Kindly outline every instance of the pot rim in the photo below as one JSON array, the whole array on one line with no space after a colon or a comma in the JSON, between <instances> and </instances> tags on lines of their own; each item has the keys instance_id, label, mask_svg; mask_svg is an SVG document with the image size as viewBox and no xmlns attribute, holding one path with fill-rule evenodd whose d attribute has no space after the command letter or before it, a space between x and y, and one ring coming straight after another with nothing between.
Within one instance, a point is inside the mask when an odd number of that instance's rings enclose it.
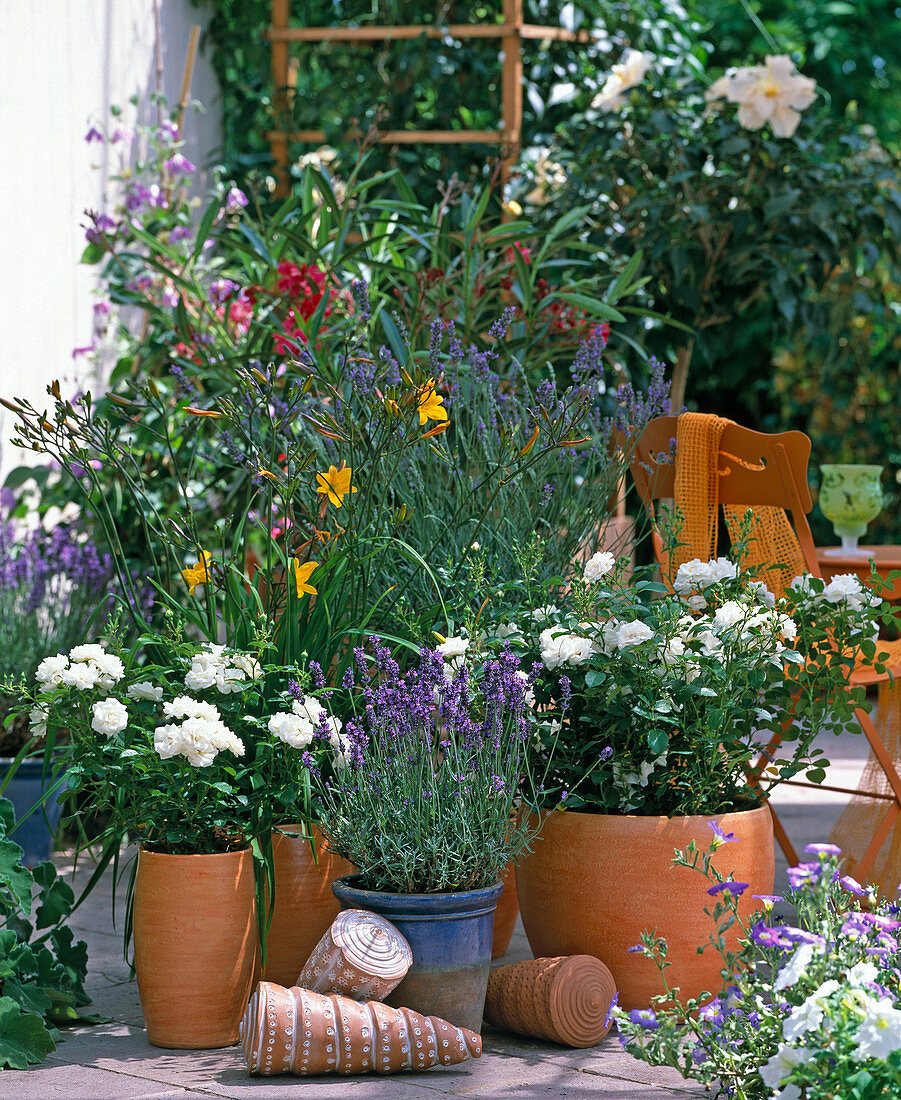
<instances>
[{"instance_id":1,"label":"pot rim","mask_svg":"<svg viewBox=\"0 0 901 1100\"><path fill-rule=\"evenodd\" d=\"M341 902L350 901L360 902L355 908L370 909L381 913L390 912L401 914L413 913L418 910L431 915L473 914L483 905L490 904L493 908L504 889L503 882L499 879L491 886L465 891L403 894L386 891L373 891L356 885L355 880L362 878L362 871L340 877L333 882L332 890Z\"/></svg>"},{"instance_id":2,"label":"pot rim","mask_svg":"<svg viewBox=\"0 0 901 1100\"><path fill-rule=\"evenodd\" d=\"M237 856L242 856L246 853L252 853L252 848L250 844L232 851L226 852L202 853L197 852L191 853L176 853L155 851L142 842L139 847L139 854L155 857L166 858L193 858L197 857L210 858L231 858Z\"/></svg>"},{"instance_id":3,"label":"pot rim","mask_svg":"<svg viewBox=\"0 0 901 1100\"><path fill-rule=\"evenodd\" d=\"M556 808L529 811L535 816L546 817L554 815L565 815L569 817L627 821L631 822L648 821L696 822L719 821L726 818L770 812L769 803L765 801L760 805L744 809L692 815L634 814L608 814Z\"/></svg>"}]
</instances>

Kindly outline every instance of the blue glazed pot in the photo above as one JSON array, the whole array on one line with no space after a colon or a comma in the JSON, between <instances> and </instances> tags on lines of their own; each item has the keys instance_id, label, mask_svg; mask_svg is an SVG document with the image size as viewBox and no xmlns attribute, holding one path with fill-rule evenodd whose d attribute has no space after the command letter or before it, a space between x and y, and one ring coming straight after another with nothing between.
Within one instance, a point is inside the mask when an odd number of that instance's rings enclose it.
<instances>
[{"instance_id":1,"label":"blue glazed pot","mask_svg":"<svg viewBox=\"0 0 901 1100\"><path fill-rule=\"evenodd\" d=\"M15 774L5 789L3 796L9 799L13 806L17 825L9 838L24 848L23 864L29 868L49 859L53 850L54 837L59 825L62 809L55 794L42 806L37 808L22 821L22 815L26 814L56 781L57 776L51 774L43 778L43 759L26 759L21 762ZM0 775L4 776L13 762L13 758L0 758Z\"/></svg>"},{"instance_id":2,"label":"blue glazed pot","mask_svg":"<svg viewBox=\"0 0 901 1100\"><path fill-rule=\"evenodd\" d=\"M413 959L412 966L403 980L386 1000L389 1005L413 1009L425 1015L433 1015L475 1032L480 1031L491 958L494 910L504 887L500 881L489 887L465 892L405 895L361 889L357 884L362 876L352 875L335 880L332 889L345 909L362 909L377 913L392 923L410 943Z\"/></svg>"}]
</instances>

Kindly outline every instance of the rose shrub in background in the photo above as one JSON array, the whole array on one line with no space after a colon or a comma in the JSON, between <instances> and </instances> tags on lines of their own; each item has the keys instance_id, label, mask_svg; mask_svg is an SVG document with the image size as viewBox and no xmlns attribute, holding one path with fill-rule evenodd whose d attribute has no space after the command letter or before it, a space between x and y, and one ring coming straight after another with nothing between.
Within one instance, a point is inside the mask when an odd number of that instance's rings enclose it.
<instances>
[{"instance_id":1,"label":"rose shrub in background","mask_svg":"<svg viewBox=\"0 0 901 1100\"><path fill-rule=\"evenodd\" d=\"M710 881L712 931L709 942L698 949L719 951L723 958L723 988L683 1002L667 983L666 942L647 932L636 949L656 961L666 990L651 1008L614 1012L623 1047L635 1057L652 1065L672 1065L685 1077L721 1089L738 1100L826 1100L840 1096L857 1100L896 1095L901 1085L901 987L898 976L901 906L842 874L839 848L829 844L812 844L804 848L809 860L787 870L791 886L786 897L761 897L759 910L745 922L738 916L737 901L748 885L723 878L710 864L710 853L723 844L741 842L741 837L724 833L711 821L715 836L706 854L691 846L675 855L674 863L695 869ZM742 946L738 952L724 951L723 932L737 921L742 929Z\"/></svg>"}]
</instances>

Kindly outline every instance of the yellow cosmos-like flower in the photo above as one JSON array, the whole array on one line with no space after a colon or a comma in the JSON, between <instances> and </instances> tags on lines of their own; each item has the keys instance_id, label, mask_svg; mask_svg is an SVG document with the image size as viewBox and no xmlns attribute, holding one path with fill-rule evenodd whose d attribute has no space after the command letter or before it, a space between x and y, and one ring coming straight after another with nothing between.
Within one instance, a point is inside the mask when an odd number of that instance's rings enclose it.
<instances>
[{"instance_id":1,"label":"yellow cosmos-like flower","mask_svg":"<svg viewBox=\"0 0 901 1100\"><path fill-rule=\"evenodd\" d=\"M343 460L339 467L330 466L327 472L316 474L318 484L315 492L327 495L328 499L336 508L341 507L345 495L357 492L357 488L351 485L352 469L345 466Z\"/></svg>"},{"instance_id":2,"label":"yellow cosmos-like flower","mask_svg":"<svg viewBox=\"0 0 901 1100\"><path fill-rule=\"evenodd\" d=\"M209 552L201 551L201 559L194 565L188 567L181 571L182 576L189 589L189 594L193 594L196 587L208 583L210 578L209 568L210 560Z\"/></svg>"},{"instance_id":3,"label":"yellow cosmos-like flower","mask_svg":"<svg viewBox=\"0 0 901 1100\"><path fill-rule=\"evenodd\" d=\"M308 583L310 577L313 571L317 568L319 563L315 561L310 561L304 564L300 563L299 559L294 558L294 568L298 599L305 593L317 594L317 589Z\"/></svg>"},{"instance_id":4,"label":"yellow cosmos-like flower","mask_svg":"<svg viewBox=\"0 0 901 1100\"><path fill-rule=\"evenodd\" d=\"M428 420L448 421L448 412L443 406L443 398L435 392L435 380L430 380L421 387L417 401L417 407L420 418L420 426L425 425Z\"/></svg>"}]
</instances>

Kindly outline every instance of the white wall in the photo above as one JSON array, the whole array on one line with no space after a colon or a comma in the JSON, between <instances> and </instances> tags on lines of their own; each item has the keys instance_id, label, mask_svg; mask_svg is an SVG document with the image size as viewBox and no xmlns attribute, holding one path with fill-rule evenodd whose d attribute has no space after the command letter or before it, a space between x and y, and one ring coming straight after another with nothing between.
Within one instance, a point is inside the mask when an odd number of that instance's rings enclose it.
<instances>
[{"instance_id":1,"label":"white wall","mask_svg":"<svg viewBox=\"0 0 901 1100\"><path fill-rule=\"evenodd\" d=\"M122 146L89 145L83 140L92 121L107 122L111 105L122 105L134 120L129 97L139 95L141 121L156 120L149 99L156 87L155 32L152 0L0 0L0 221L0 397L26 397L43 408L47 386L55 377L95 389L97 384L84 360L73 361L72 349L91 343L94 269L78 264L84 245L84 210L103 208L110 176L117 171ZM199 166L209 165L221 141L216 77L202 54L198 55L190 95L204 104L206 115L186 112L183 129L187 157ZM163 62L163 91L171 105L179 96L191 25L206 23L209 12L184 0L159 0ZM3 476L28 453L10 445L12 414L0 408L0 470Z\"/></svg>"}]
</instances>

